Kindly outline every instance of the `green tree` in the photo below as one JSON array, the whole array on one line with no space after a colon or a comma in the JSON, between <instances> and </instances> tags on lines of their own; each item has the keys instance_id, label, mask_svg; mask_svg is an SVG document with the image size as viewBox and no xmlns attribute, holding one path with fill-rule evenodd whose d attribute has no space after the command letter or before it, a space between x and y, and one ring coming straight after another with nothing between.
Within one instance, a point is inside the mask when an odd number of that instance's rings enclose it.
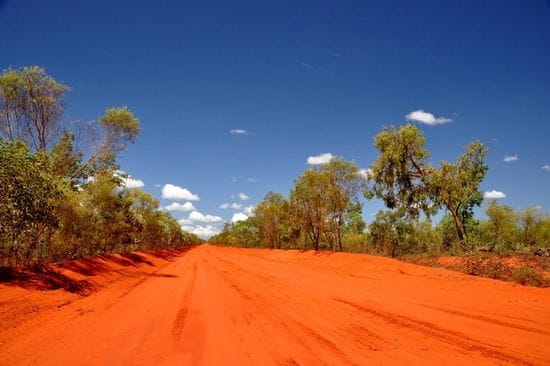
<instances>
[{"instance_id":1,"label":"green tree","mask_svg":"<svg viewBox=\"0 0 550 366\"><path fill-rule=\"evenodd\" d=\"M535 208L527 208L518 214L519 226L520 231L521 235L521 240L525 245L530 246L534 246L539 244L539 239L542 227L545 220L549 220Z\"/></svg>"},{"instance_id":2,"label":"green tree","mask_svg":"<svg viewBox=\"0 0 550 366\"><path fill-rule=\"evenodd\" d=\"M53 230L57 227L58 221L54 214L55 202L60 194L58 181L48 173L49 169L48 157L44 154L32 154L24 142L8 142L0 139L0 192L0 242L3 248L3 256L9 264L20 259L24 261L41 261L44 250L43 246L47 245ZM34 252L36 256L31 258Z\"/></svg>"},{"instance_id":3,"label":"green tree","mask_svg":"<svg viewBox=\"0 0 550 366\"><path fill-rule=\"evenodd\" d=\"M488 167L485 161L487 150L480 141L475 141L467 145L464 154L459 157L456 163L442 162L439 169L430 168L424 179L435 204L446 209L448 213L452 216L457 234L460 241L464 240L466 236L466 224L467 220L473 217L473 208L480 205L483 200L483 194L479 189L479 185L483 180Z\"/></svg>"},{"instance_id":4,"label":"green tree","mask_svg":"<svg viewBox=\"0 0 550 366\"><path fill-rule=\"evenodd\" d=\"M384 128L382 132L375 136L375 145L380 153L372 168L372 173L369 178L372 184L372 190L365 193L368 198L375 196L383 199L388 208L393 209L403 210L414 218L418 218L419 214L423 212L429 217L440 208L445 208L453 218L457 235L461 241L466 238L465 221L473 215L473 208L480 205L483 198L479 188L487 170L485 159L487 152L482 143L475 141L467 146L463 155L459 157L456 163L442 162L440 168L436 168L428 163L429 152L424 147L425 140L420 130L415 126L408 124L397 130L392 126Z\"/></svg>"},{"instance_id":5,"label":"green tree","mask_svg":"<svg viewBox=\"0 0 550 366\"><path fill-rule=\"evenodd\" d=\"M511 207L506 205L499 205L494 199L486 208L488 219L485 225L485 234L492 249L499 251L515 249L514 246L518 237L517 215Z\"/></svg>"},{"instance_id":6,"label":"green tree","mask_svg":"<svg viewBox=\"0 0 550 366\"><path fill-rule=\"evenodd\" d=\"M358 208L358 194L365 189L365 179L360 173L359 167L354 163L338 158L333 158L328 163L321 166L319 170L321 174L326 177L327 183L326 189L324 193L326 197L328 206L328 213L327 232L331 246L335 242L339 250L343 251L342 239L346 222L346 214L351 210Z\"/></svg>"},{"instance_id":7,"label":"green tree","mask_svg":"<svg viewBox=\"0 0 550 366\"><path fill-rule=\"evenodd\" d=\"M307 169L299 178L295 180L295 184L290 194L290 201L293 208L293 217L302 229L303 232L312 244L315 250L319 250L322 236L326 229L329 218L330 207L329 198L326 193L329 189L329 178L325 171L311 169Z\"/></svg>"},{"instance_id":8,"label":"green tree","mask_svg":"<svg viewBox=\"0 0 550 366\"><path fill-rule=\"evenodd\" d=\"M36 150L46 150L61 131L62 119L65 108L65 95L69 90L68 86L58 82L47 74L44 69L37 66L29 66L18 70L8 69L0 76L0 134L9 141L23 140Z\"/></svg>"},{"instance_id":9,"label":"green tree","mask_svg":"<svg viewBox=\"0 0 550 366\"><path fill-rule=\"evenodd\" d=\"M290 230L289 217L289 202L284 196L279 193L273 192L268 192L260 203L255 207L254 214L259 227L261 237L266 241L269 248L280 248L283 240Z\"/></svg>"},{"instance_id":10,"label":"green tree","mask_svg":"<svg viewBox=\"0 0 550 366\"><path fill-rule=\"evenodd\" d=\"M413 253L416 251L415 232L415 221L405 211L390 210L386 211L379 211L376 216L375 220L369 225L369 236L371 244L376 252L385 254L394 257L408 253Z\"/></svg>"},{"instance_id":11,"label":"green tree","mask_svg":"<svg viewBox=\"0 0 550 366\"><path fill-rule=\"evenodd\" d=\"M367 226L363 218L362 213L362 204L358 202L350 204L344 216L344 230L346 233L359 234L363 234Z\"/></svg>"},{"instance_id":12,"label":"green tree","mask_svg":"<svg viewBox=\"0 0 550 366\"><path fill-rule=\"evenodd\" d=\"M369 177L371 184L371 190L366 192L367 198L377 197L383 200L388 208L404 211L413 217L418 217L421 212L431 215L434 211L434 204L425 180L431 168L428 163L429 153L424 147L425 139L420 130L415 126L408 124L398 130L392 126L386 127L374 137L374 144L380 153L377 159L372 166L372 171Z\"/></svg>"},{"instance_id":13,"label":"green tree","mask_svg":"<svg viewBox=\"0 0 550 366\"><path fill-rule=\"evenodd\" d=\"M87 158L78 171L73 174L73 178L79 175L86 174L92 174L104 170L115 170L119 168L116 162L116 154L125 150L128 143L134 143L141 129L139 120L126 106L118 108L110 108L106 110L104 115L99 119L99 123L96 128L92 128L90 132L89 142L91 145L91 153Z\"/></svg>"}]
</instances>

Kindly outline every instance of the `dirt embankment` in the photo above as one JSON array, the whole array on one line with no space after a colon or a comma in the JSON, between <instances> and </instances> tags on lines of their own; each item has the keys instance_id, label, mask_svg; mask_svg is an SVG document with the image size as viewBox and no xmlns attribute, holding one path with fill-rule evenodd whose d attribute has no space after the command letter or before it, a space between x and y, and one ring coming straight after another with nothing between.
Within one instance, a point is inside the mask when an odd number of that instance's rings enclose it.
<instances>
[{"instance_id":1,"label":"dirt embankment","mask_svg":"<svg viewBox=\"0 0 550 366\"><path fill-rule=\"evenodd\" d=\"M479 278L441 269L423 267L384 258L352 254L225 248L202 245L176 256L139 253L130 259L122 256L77 261L60 268L56 290L44 290L43 280L28 278L0 284L0 364L102 365L107 364L206 364L265 365L374 364L550 364L550 290Z\"/></svg>"}]
</instances>

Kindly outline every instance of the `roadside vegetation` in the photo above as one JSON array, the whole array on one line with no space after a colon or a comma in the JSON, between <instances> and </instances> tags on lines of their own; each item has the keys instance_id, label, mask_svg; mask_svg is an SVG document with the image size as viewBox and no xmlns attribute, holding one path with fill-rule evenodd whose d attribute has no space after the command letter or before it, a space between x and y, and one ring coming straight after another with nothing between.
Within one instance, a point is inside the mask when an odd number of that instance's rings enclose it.
<instances>
[{"instance_id":1,"label":"roadside vegetation","mask_svg":"<svg viewBox=\"0 0 550 366\"><path fill-rule=\"evenodd\" d=\"M200 242L199 238L182 230L176 220L167 213L159 211L159 202L150 194L129 185L130 177L121 171L116 159L128 144L135 142L141 129L139 121L127 107L109 108L98 120L84 123L69 123L65 118L66 98L69 87L53 79L40 67L33 66L20 69L9 69L0 74L0 267L10 267L22 265L34 265L100 254L147 249L174 248Z\"/></svg>"},{"instance_id":2,"label":"roadside vegetation","mask_svg":"<svg viewBox=\"0 0 550 366\"><path fill-rule=\"evenodd\" d=\"M376 254L416 261L424 257L458 255L471 257L460 268L468 273L541 286L549 283L544 278L545 266L510 267L503 263L500 269L496 256L509 253L547 257L550 253L550 217L536 208L529 208L518 212L493 200L485 207L487 219L479 220L474 215L474 208L481 205L484 196L479 187L488 169L486 162L487 150L481 142L474 141L467 145L455 162L443 161L437 166L431 165L423 134L417 127L408 124L399 128L388 126L374 137L374 144L380 154L369 170L361 170L355 163L334 157L329 163L307 169L294 182L294 186L287 196L270 191L255 209L255 214L246 220L227 224L221 233L210 238L209 242L222 245L273 248L328 250ZM388 208L379 212L368 225L363 221L361 195L367 199L379 198ZM441 218L435 223L434 216Z\"/></svg>"},{"instance_id":3,"label":"roadside vegetation","mask_svg":"<svg viewBox=\"0 0 550 366\"><path fill-rule=\"evenodd\" d=\"M468 144L454 162L445 161L432 165L422 132L415 126L408 124L400 127L386 126L374 138L374 145L380 153L369 169L362 169L353 162L338 158L306 170L297 178L288 195L269 191L247 220L225 224L223 231L208 240L214 244L249 247L326 250L377 254L405 259L432 265L440 262L424 258L460 256L468 259L453 266L468 273L538 285L545 284L546 262L540 265L510 266L498 259L511 253L548 258L550 251L550 216L533 207L519 212L493 201L485 207L487 219L479 220L474 215L474 208L482 205L483 195L480 186L488 169L486 162L487 150L479 140ZM108 108L98 120L87 122L70 122L65 118L67 86L55 80L38 66L4 70L0 77L0 267L35 265L100 254L147 249L175 248L201 242L197 236L183 231L175 219L159 209L159 202L150 194L133 187L131 178L120 170L116 157L130 144L135 142L141 129L139 121L127 107ZM363 219L362 199L381 199L388 209L380 211L368 225Z\"/></svg>"}]
</instances>

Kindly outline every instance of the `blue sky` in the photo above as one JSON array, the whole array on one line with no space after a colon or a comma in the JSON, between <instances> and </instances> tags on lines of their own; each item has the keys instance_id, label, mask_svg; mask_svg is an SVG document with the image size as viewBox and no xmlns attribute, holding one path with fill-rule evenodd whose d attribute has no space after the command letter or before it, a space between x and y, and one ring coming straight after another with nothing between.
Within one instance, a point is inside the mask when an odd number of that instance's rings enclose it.
<instances>
[{"instance_id":1,"label":"blue sky","mask_svg":"<svg viewBox=\"0 0 550 366\"><path fill-rule=\"evenodd\" d=\"M480 138L489 148L489 171L482 190L502 192L506 197L498 200L517 209L540 205L547 212L550 207L550 165L550 143L550 4L546 1L224 1L53 1L0 0L0 68L37 64L45 68L49 74L71 86L67 120L96 120L108 106L128 105L140 119L143 127L139 140L120 157L121 166L168 207L175 199L162 199L162 188L168 184L167 197L180 197L178 209L197 209L192 211L172 211L187 229L205 236L217 232L224 222L258 202L269 189L287 194L295 178L308 167L307 157L328 153L349 159L366 169L377 156L371 140L384 124L404 124L409 113L420 110L430 114L415 113L418 120L448 122L432 126L416 121L425 134L433 161L454 160L469 141ZM367 221L382 206L377 202L365 202L364 214ZM505 156L518 156L516 161L504 162ZM225 209L219 208L223 203L237 204ZM184 198L196 198L189 205Z\"/></svg>"}]
</instances>

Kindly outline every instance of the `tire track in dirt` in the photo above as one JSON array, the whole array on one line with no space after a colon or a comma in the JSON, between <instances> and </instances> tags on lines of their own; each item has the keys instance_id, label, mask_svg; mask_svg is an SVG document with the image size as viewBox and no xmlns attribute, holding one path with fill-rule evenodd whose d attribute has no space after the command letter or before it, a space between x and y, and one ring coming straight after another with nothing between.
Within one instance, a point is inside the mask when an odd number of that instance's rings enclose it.
<instances>
[{"instance_id":1,"label":"tire track in dirt","mask_svg":"<svg viewBox=\"0 0 550 366\"><path fill-rule=\"evenodd\" d=\"M406 328L449 344L460 348L466 351L475 351L480 353L481 355L490 359L495 359L521 365L532 365L532 363L528 362L521 358L510 354L504 353L493 347L472 339L465 334L460 333L443 328L432 323L427 322L389 313L384 311L357 304L341 299L335 298L334 300L350 306L358 310L382 319L386 322L401 328Z\"/></svg>"},{"instance_id":2,"label":"tire track in dirt","mask_svg":"<svg viewBox=\"0 0 550 366\"><path fill-rule=\"evenodd\" d=\"M127 268L125 278L115 283L103 283L97 292L74 303L48 310L23 327L0 330L0 334L7 342L0 345L0 363L12 365L125 365L129 364L156 365L334 365L407 364L483 365L488 364L550 364L550 292L546 289L528 288L490 280L475 278L443 270L421 267L384 258L350 254L228 248L205 245L192 248L170 263L148 268L150 275L144 277L141 269ZM44 296L55 297L62 293L22 292L30 307ZM1 303L17 292L3 298L0 292L0 308L7 306ZM59 296L59 304L67 300L67 296Z\"/></svg>"},{"instance_id":3,"label":"tire track in dirt","mask_svg":"<svg viewBox=\"0 0 550 366\"><path fill-rule=\"evenodd\" d=\"M180 340L181 336L185 322L189 309L189 304L191 295L193 291L197 274L197 263L193 261L189 282L186 287L178 312L174 321L172 325L171 336L175 346Z\"/></svg>"}]
</instances>

